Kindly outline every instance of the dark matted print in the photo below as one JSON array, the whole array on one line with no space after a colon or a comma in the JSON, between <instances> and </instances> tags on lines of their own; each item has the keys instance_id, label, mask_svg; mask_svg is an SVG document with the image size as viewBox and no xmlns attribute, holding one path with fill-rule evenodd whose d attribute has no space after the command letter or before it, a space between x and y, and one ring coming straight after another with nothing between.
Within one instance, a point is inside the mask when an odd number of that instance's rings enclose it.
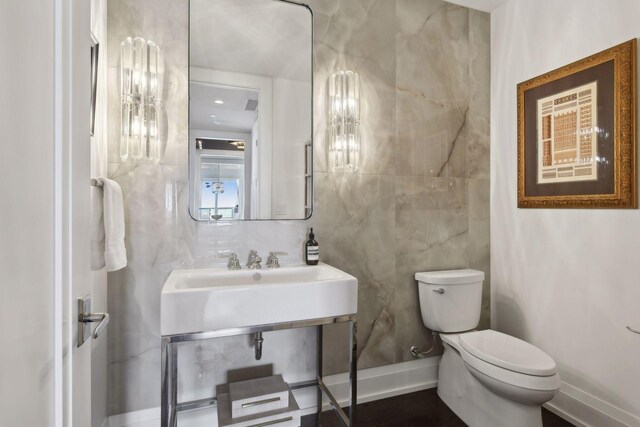
<instances>
[{"instance_id":1,"label":"dark matted print","mask_svg":"<svg viewBox=\"0 0 640 427\"><path fill-rule=\"evenodd\" d=\"M518 84L518 208L637 208L636 171L636 39L630 41L525 82Z\"/></svg>"}]
</instances>

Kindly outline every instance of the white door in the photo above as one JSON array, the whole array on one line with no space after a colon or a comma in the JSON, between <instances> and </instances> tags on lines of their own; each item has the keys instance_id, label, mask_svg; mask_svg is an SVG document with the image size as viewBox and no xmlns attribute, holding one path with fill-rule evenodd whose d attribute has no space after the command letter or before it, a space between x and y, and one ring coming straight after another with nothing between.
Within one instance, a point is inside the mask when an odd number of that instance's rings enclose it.
<instances>
[{"instance_id":1,"label":"white door","mask_svg":"<svg viewBox=\"0 0 640 427\"><path fill-rule=\"evenodd\" d=\"M67 379L71 389L67 392L65 404L69 411L69 418L72 422L66 426L81 427L91 427L91 336L80 346L79 310L78 299L91 295L92 279L90 268L90 166L90 135L91 37L90 0L62 0L62 47L63 69L60 76L67 80L62 82L62 108L69 120L62 121L64 137L60 169L62 173L60 198L62 202L63 240L66 246L62 251L66 258L63 263L68 269L66 299L70 316L65 332L66 336L64 354L68 356L65 364L68 374ZM96 329L97 323L88 323L87 328Z\"/></svg>"},{"instance_id":2,"label":"white door","mask_svg":"<svg viewBox=\"0 0 640 427\"><path fill-rule=\"evenodd\" d=\"M54 395L60 370L56 369L54 337L55 324L54 301L54 205L54 110L53 65L54 5L51 1L27 2L20 0L2 0L0 4L0 171L0 343L0 426L53 427L56 413Z\"/></svg>"},{"instance_id":3,"label":"white door","mask_svg":"<svg viewBox=\"0 0 640 427\"><path fill-rule=\"evenodd\" d=\"M88 128L90 31L89 1L84 0L1 0L0 5L0 155L0 343L0 425L32 427L90 427L90 342L79 348L75 346L77 335L77 297L88 293L90 289L88 224L89 210L89 135Z\"/></svg>"},{"instance_id":4,"label":"white door","mask_svg":"<svg viewBox=\"0 0 640 427\"><path fill-rule=\"evenodd\" d=\"M0 269L0 342L0 425L32 427L86 427L91 425L91 343L77 347L78 323L77 298L89 293L91 284L89 257L89 149L90 3L85 0L61 0L30 2L22 0L2 0L0 4L0 95Z\"/></svg>"}]
</instances>

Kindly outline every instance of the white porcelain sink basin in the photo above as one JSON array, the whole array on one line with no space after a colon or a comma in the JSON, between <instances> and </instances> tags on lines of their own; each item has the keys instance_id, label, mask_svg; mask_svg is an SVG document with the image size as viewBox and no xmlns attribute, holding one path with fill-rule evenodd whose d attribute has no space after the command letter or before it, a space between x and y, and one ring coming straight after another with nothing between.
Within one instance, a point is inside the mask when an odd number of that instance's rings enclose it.
<instances>
[{"instance_id":1,"label":"white porcelain sink basin","mask_svg":"<svg viewBox=\"0 0 640 427\"><path fill-rule=\"evenodd\" d=\"M219 268L174 270L164 284L161 296L161 335L170 335L313 319L353 314L357 313L357 278L321 262L316 266L286 266L276 269L244 270L234 271Z\"/></svg>"}]
</instances>

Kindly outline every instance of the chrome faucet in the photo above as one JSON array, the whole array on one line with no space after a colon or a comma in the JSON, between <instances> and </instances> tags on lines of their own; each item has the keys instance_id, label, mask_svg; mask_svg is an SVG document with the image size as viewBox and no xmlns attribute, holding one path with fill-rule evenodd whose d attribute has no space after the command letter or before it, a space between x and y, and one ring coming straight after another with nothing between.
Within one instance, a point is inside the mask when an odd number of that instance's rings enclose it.
<instances>
[{"instance_id":1,"label":"chrome faucet","mask_svg":"<svg viewBox=\"0 0 640 427\"><path fill-rule=\"evenodd\" d=\"M262 258L258 255L257 251L252 249L253 250L250 250L247 263L247 267L250 269L261 269L261 264Z\"/></svg>"},{"instance_id":2,"label":"chrome faucet","mask_svg":"<svg viewBox=\"0 0 640 427\"><path fill-rule=\"evenodd\" d=\"M270 252L269 256L267 260L267 267L270 268L280 268L278 256L285 256L289 254L285 252L279 252L275 251L277 252Z\"/></svg>"}]
</instances>

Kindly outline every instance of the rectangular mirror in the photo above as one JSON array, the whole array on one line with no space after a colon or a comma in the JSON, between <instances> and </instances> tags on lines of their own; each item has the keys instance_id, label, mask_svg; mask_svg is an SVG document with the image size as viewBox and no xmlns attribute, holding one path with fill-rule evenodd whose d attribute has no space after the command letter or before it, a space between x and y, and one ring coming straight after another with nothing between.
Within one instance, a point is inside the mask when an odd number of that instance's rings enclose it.
<instances>
[{"instance_id":1,"label":"rectangular mirror","mask_svg":"<svg viewBox=\"0 0 640 427\"><path fill-rule=\"evenodd\" d=\"M283 0L190 0L189 115L189 212L195 220L305 219L311 217L313 196L312 169L312 71L313 41L312 14L307 6Z\"/></svg>"}]
</instances>

